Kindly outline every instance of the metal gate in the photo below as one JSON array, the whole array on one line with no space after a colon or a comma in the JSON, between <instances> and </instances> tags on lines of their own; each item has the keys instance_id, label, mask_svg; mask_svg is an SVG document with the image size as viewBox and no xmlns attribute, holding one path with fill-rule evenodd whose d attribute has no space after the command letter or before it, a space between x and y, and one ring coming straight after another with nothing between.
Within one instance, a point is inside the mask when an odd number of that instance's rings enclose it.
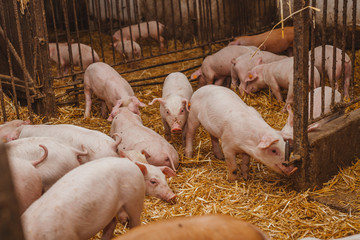
<instances>
[{"instance_id":1,"label":"metal gate","mask_svg":"<svg viewBox=\"0 0 360 240\"><path fill-rule=\"evenodd\" d=\"M295 48L294 55L295 59L294 68L294 152L290 160L298 163L300 171L294 177L294 181L299 189L304 189L318 185L328 180L331 176L337 172L339 167L349 164L355 156L360 154L358 148L356 147L359 134L358 126L351 130L342 130L345 131L353 131L355 135L349 134L349 138L343 139L340 131L333 136L320 136L329 141L322 145L336 143L337 135L351 150L345 149L342 144L329 147L337 150L330 156L328 154L327 146L318 146L308 132L308 125L318 120L334 115L340 115L344 112L346 108L360 101L360 90L356 86L359 80L354 78L355 67L356 63L355 52L357 42L355 38L359 16L357 16L358 0L350 1L331 1L323 0L303 1L299 0L294 2L294 11L302 9L307 6L320 7L318 12L314 10L308 11L307 9L294 16L294 23L295 31L294 44ZM313 118L314 94L313 84L309 84L308 78L309 74L313 83L314 75L314 49L317 45L322 47L321 62L322 73L321 74L321 116L316 119ZM331 73L334 79L336 68L336 48L341 49L341 80L338 81L338 89L341 94L341 100L337 104L334 100L335 90L335 83L328 83L325 72L325 45L332 44L333 64ZM349 89L349 96L345 96L346 83L345 82L345 54L349 53L352 65L351 66ZM324 111L325 107L325 94L324 89L326 85L332 87L331 102L331 111L327 113ZM324 159L313 159L321 154L325 156ZM355 120L355 126L360 123ZM311 70L307 67L311 64Z\"/></svg>"},{"instance_id":2,"label":"metal gate","mask_svg":"<svg viewBox=\"0 0 360 240\"><path fill-rule=\"evenodd\" d=\"M9 116L7 116L7 108L15 108L16 112L15 118L20 118L19 107L19 103L26 106L28 110L27 116L32 120L34 112L45 115L52 115L55 110L55 106L48 73L47 49L46 42L47 36L43 8L43 2L37 0L24 4L22 0L20 3L15 0L8 1L2 0L0 3L0 46L1 53L0 60L0 96L2 115L3 121L7 121Z\"/></svg>"}]
</instances>

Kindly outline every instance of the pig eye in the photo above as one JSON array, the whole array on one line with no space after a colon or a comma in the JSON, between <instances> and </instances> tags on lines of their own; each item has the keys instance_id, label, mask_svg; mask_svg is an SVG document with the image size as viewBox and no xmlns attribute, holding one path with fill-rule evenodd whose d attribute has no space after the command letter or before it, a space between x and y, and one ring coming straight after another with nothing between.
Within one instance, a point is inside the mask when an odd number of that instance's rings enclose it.
<instances>
[{"instance_id":1,"label":"pig eye","mask_svg":"<svg viewBox=\"0 0 360 240\"><path fill-rule=\"evenodd\" d=\"M155 179L151 179L150 182L152 185L156 185L157 184L157 180Z\"/></svg>"},{"instance_id":2,"label":"pig eye","mask_svg":"<svg viewBox=\"0 0 360 240\"><path fill-rule=\"evenodd\" d=\"M167 109L166 114L169 114L169 110L168 111Z\"/></svg>"},{"instance_id":3,"label":"pig eye","mask_svg":"<svg viewBox=\"0 0 360 240\"><path fill-rule=\"evenodd\" d=\"M271 152L276 155L277 155L277 150L276 149L272 149Z\"/></svg>"}]
</instances>

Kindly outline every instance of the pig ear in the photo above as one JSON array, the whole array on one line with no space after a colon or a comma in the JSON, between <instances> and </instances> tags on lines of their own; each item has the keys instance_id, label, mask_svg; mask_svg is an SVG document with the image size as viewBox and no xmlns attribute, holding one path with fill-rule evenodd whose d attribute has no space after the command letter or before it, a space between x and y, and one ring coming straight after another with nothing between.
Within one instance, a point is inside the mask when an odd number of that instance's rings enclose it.
<instances>
[{"instance_id":1,"label":"pig ear","mask_svg":"<svg viewBox=\"0 0 360 240\"><path fill-rule=\"evenodd\" d=\"M246 77L245 82L249 82L254 81L257 77L258 76L256 72L254 71L249 71L248 74L247 79Z\"/></svg>"},{"instance_id":2,"label":"pig ear","mask_svg":"<svg viewBox=\"0 0 360 240\"><path fill-rule=\"evenodd\" d=\"M288 121L289 126L292 127L293 127L293 114L292 109L290 104L287 104L286 108L289 114Z\"/></svg>"},{"instance_id":3,"label":"pig ear","mask_svg":"<svg viewBox=\"0 0 360 240\"><path fill-rule=\"evenodd\" d=\"M145 165L141 163L138 162L134 162L140 169L143 175L146 176L147 174L147 169Z\"/></svg>"},{"instance_id":4,"label":"pig ear","mask_svg":"<svg viewBox=\"0 0 360 240\"><path fill-rule=\"evenodd\" d=\"M186 105L185 106L185 108L189 113L190 109L190 104L188 100L184 98L183 100L182 98L182 104Z\"/></svg>"},{"instance_id":5,"label":"pig ear","mask_svg":"<svg viewBox=\"0 0 360 240\"><path fill-rule=\"evenodd\" d=\"M265 149L269 148L272 144L280 140L276 138L275 138L272 136L268 136L264 135L260 141L260 142L257 147L261 149Z\"/></svg>"},{"instance_id":6,"label":"pig ear","mask_svg":"<svg viewBox=\"0 0 360 240\"><path fill-rule=\"evenodd\" d=\"M140 101L137 97L133 96L132 98L131 96L131 100L138 106L142 107L146 107L147 105Z\"/></svg>"},{"instance_id":7,"label":"pig ear","mask_svg":"<svg viewBox=\"0 0 360 240\"><path fill-rule=\"evenodd\" d=\"M113 110L115 108L119 108L123 103L123 101L121 100L117 100L115 106L114 105Z\"/></svg>"},{"instance_id":8,"label":"pig ear","mask_svg":"<svg viewBox=\"0 0 360 240\"><path fill-rule=\"evenodd\" d=\"M155 100L154 98L150 104L149 102L149 105L153 105L156 101L160 102L160 104L164 105L166 103L165 99L161 98L155 98Z\"/></svg>"},{"instance_id":9,"label":"pig ear","mask_svg":"<svg viewBox=\"0 0 360 240\"><path fill-rule=\"evenodd\" d=\"M115 142L114 142L112 147L113 147L116 153L118 146L121 142L122 141L122 137L117 133L114 133L112 137L114 138Z\"/></svg>"},{"instance_id":10,"label":"pig ear","mask_svg":"<svg viewBox=\"0 0 360 240\"><path fill-rule=\"evenodd\" d=\"M122 158L127 158L126 154L123 150L119 150L118 153L119 157Z\"/></svg>"},{"instance_id":11,"label":"pig ear","mask_svg":"<svg viewBox=\"0 0 360 240\"><path fill-rule=\"evenodd\" d=\"M175 172L170 168L166 166L161 166L163 167L159 167L160 169L164 174L167 178L177 176Z\"/></svg>"},{"instance_id":12,"label":"pig ear","mask_svg":"<svg viewBox=\"0 0 360 240\"><path fill-rule=\"evenodd\" d=\"M263 62L263 61L262 57L259 57L256 62L255 64L257 65L261 65Z\"/></svg>"},{"instance_id":13,"label":"pig ear","mask_svg":"<svg viewBox=\"0 0 360 240\"><path fill-rule=\"evenodd\" d=\"M231 64L235 65L236 63L236 58L232 58L231 60Z\"/></svg>"},{"instance_id":14,"label":"pig ear","mask_svg":"<svg viewBox=\"0 0 360 240\"><path fill-rule=\"evenodd\" d=\"M145 150L142 150L141 152L145 157L147 159L151 157L149 153Z\"/></svg>"}]
</instances>

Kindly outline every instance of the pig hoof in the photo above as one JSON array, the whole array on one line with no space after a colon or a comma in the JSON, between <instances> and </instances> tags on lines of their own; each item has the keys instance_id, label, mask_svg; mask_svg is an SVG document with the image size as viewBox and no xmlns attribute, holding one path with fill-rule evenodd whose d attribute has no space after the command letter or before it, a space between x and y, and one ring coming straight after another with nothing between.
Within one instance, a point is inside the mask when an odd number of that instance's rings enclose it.
<instances>
[{"instance_id":1,"label":"pig hoof","mask_svg":"<svg viewBox=\"0 0 360 240\"><path fill-rule=\"evenodd\" d=\"M244 180L248 180L249 178L248 174L243 174L243 178Z\"/></svg>"},{"instance_id":2,"label":"pig hoof","mask_svg":"<svg viewBox=\"0 0 360 240\"><path fill-rule=\"evenodd\" d=\"M125 225L129 222L129 218L127 214L126 215L124 214L118 217L118 221L123 225Z\"/></svg>"}]
</instances>

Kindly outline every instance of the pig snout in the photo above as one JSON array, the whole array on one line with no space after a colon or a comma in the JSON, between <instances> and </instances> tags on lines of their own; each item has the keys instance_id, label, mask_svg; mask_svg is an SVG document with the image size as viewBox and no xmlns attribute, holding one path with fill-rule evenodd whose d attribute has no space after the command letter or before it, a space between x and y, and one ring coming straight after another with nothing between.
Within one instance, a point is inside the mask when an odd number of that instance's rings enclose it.
<instances>
[{"instance_id":1,"label":"pig snout","mask_svg":"<svg viewBox=\"0 0 360 240\"><path fill-rule=\"evenodd\" d=\"M165 201L169 202L167 203L175 204L176 203L176 199L177 195L173 193L171 193Z\"/></svg>"},{"instance_id":2,"label":"pig snout","mask_svg":"<svg viewBox=\"0 0 360 240\"><path fill-rule=\"evenodd\" d=\"M291 176L298 168L293 165L288 166L282 165L278 165L279 169L283 172L282 173L288 176Z\"/></svg>"},{"instance_id":3,"label":"pig snout","mask_svg":"<svg viewBox=\"0 0 360 240\"><path fill-rule=\"evenodd\" d=\"M179 123L175 122L172 126L171 131L171 133L181 133L182 132L182 128Z\"/></svg>"}]
</instances>

